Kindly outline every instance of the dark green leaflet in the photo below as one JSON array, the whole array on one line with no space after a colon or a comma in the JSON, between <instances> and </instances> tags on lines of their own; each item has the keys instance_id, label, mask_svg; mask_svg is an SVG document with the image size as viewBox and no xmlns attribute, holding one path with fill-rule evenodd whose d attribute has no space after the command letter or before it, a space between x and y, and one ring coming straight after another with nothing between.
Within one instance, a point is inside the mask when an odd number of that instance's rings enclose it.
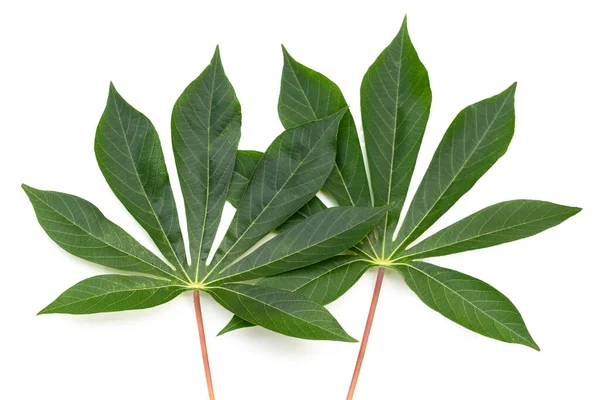
<instances>
[{"instance_id":1,"label":"dark green leaflet","mask_svg":"<svg viewBox=\"0 0 600 400\"><path fill-rule=\"evenodd\" d=\"M420 298L427 305L451 320L467 328L485 336L506 342L522 344L538 350L539 348L529 333L519 312L508 298L486 283L462 273L423 262L414 261L403 263L396 267L405 278L408 285Z\"/></svg>"},{"instance_id":2,"label":"dark green leaflet","mask_svg":"<svg viewBox=\"0 0 600 400\"><path fill-rule=\"evenodd\" d=\"M100 275L82 281L69 288L54 301L38 314L62 313L67 314L91 314L95 313L150 308L167 302L186 290L185 286L177 285L165 280L136 276L108 275Z\"/></svg>"},{"instance_id":3,"label":"dark green leaflet","mask_svg":"<svg viewBox=\"0 0 600 400\"><path fill-rule=\"evenodd\" d=\"M245 284L226 284L218 287L210 287L206 289L220 304L245 320L255 324L260 325L279 333L300 338L316 340L335 340L349 342L357 341L349 336L325 308L295 293L278 289Z\"/></svg>"},{"instance_id":4,"label":"dark green leaflet","mask_svg":"<svg viewBox=\"0 0 600 400\"><path fill-rule=\"evenodd\" d=\"M321 187L333 167L335 152L335 139L339 122L346 111L342 110L332 116L288 130L279 136L267 150L261 159L245 191L233 220L210 265L211 271L219 272L225 269L266 234L278 227L313 197Z\"/></svg>"},{"instance_id":5,"label":"dark green leaflet","mask_svg":"<svg viewBox=\"0 0 600 400\"><path fill-rule=\"evenodd\" d=\"M261 286L272 287L294 292L322 305L329 304L341 296L357 282L360 277L373 265L358 256L343 255L333 257L308 267L261 279L257 284ZM220 331L219 335L242 328L255 326L235 315L228 324Z\"/></svg>"},{"instance_id":6,"label":"dark green leaflet","mask_svg":"<svg viewBox=\"0 0 600 400\"><path fill-rule=\"evenodd\" d=\"M495 163L506 151L514 133L515 116L514 111L514 95L517 84L513 84L502 93L467 107L459 113L448 129L437 149L411 204L398 234L396 252L404 249L436 221L469 190Z\"/></svg>"},{"instance_id":7,"label":"dark green leaflet","mask_svg":"<svg viewBox=\"0 0 600 400\"><path fill-rule=\"evenodd\" d=\"M214 240L234 169L236 152L241 133L241 108L233 88L224 72L217 47L210 65L185 90L176 102L172 117L172 138L174 154L185 202L190 246L191 262L188 273L194 281L205 276L206 272L204 264Z\"/></svg>"},{"instance_id":8,"label":"dark green leaflet","mask_svg":"<svg viewBox=\"0 0 600 400\"><path fill-rule=\"evenodd\" d=\"M161 251L170 262L182 268L187 263L183 238L181 232L175 203L157 132L148 118L135 109L125 101L111 83L107 104L97 128L95 143L95 151L98 164L107 182L115 194L131 214L149 234Z\"/></svg>"},{"instance_id":9,"label":"dark green leaflet","mask_svg":"<svg viewBox=\"0 0 600 400\"><path fill-rule=\"evenodd\" d=\"M245 190L251 178L253 173L263 154L262 152L249 150L237 150L234 171L230 184L227 199L233 206L237 208Z\"/></svg>"},{"instance_id":10,"label":"dark green leaflet","mask_svg":"<svg viewBox=\"0 0 600 400\"><path fill-rule=\"evenodd\" d=\"M484 248L525 238L534 235L559 224L579 212L581 208L569 207L542 201L528 200L513 200L492 205L457 222L415 245L402 254L402 259L412 259L438 256Z\"/></svg>"},{"instance_id":11,"label":"dark green leaflet","mask_svg":"<svg viewBox=\"0 0 600 400\"><path fill-rule=\"evenodd\" d=\"M325 76L295 61L283 47L284 60L278 109L281 122L288 129L320 119L346 108L347 104L339 87ZM340 122L338 133L336 162L331 174L323 187L343 206L366 206L371 205L369 189L361 150L353 117L348 110Z\"/></svg>"},{"instance_id":12,"label":"dark green leaflet","mask_svg":"<svg viewBox=\"0 0 600 400\"><path fill-rule=\"evenodd\" d=\"M237 152L234 174L229 189L227 199L233 206L237 208L245 190L263 153L257 151L239 150ZM319 198L315 196L306 204L276 229L279 231L284 231L307 217L327 208L323 202Z\"/></svg>"},{"instance_id":13,"label":"dark green leaflet","mask_svg":"<svg viewBox=\"0 0 600 400\"><path fill-rule=\"evenodd\" d=\"M23 184L23 187L33 206L40 224L53 241L68 252L89 261L119 270L150 275L184 281L180 272L173 269L139 243L125 231L110 221L92 204L83 199L72 195L56 192L38 190Z\"/></svg>"},{"instance_id":14,"label":"dark green leaflet","mask_svg":"<svg viewBox=\"0 0 600 400\"><path fill-rule=\"evenodd\" d=\"M213 282L228 281L242 281L279 274L310 265L336 255L344 251L356 243L372 230L387 208L357 207L337 207L324 210L295 225L284 233L277 236L228 268L222 271Z\"/></svg>"},{"instance_id":15,"label":"dark green leaflet","mask_svg":"<svg viewBox=\"0 0 600 400\"><path fill-rule=\"evenodd\" d=\"M361 109L367 155L375 206L395 203L394 208L382 223L380 231L381 242L390 242L394 228L404 203L429 115L432 97L427 71L421 62L408 34L406 18L400 31L390 44L379 56L366 73L361 84ZM376 251L384 253L383 247Z\"/></svg>"}]
</instances>

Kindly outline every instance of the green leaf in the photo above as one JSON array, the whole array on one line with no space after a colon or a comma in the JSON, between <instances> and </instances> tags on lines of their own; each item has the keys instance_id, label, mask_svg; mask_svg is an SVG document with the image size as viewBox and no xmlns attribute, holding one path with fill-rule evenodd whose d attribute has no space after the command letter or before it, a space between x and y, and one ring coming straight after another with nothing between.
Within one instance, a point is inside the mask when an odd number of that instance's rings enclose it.
<instances>
[{"instance_id":1,"label":"green leaf","mask_svg":"<svg viewBox=\"0 0 600 400\"><path fill-rule=\"evenodd\" d=\"M470 189L494 164L506 151L513 136L515 123L514 104L515 83L502 93L469 106L460 112L450 126L438 147L410 206L397 238L398 243L395 252L403 250L435 222Z\"/></svg>"},{"instance_id":2,"label":"green leaf","mask_svg":"<svg viewBox=\"0 0 600 400\"><path fill-rule=\"evenodd\" d=\"M485 336L506 342L522 344L537 350L539 348L529 333L519 312L509 299L492 287L484 282L462 273L423 262L414 261L404 263L396 267L405 278L408 285L426 305L464 327Z\"/></svg>"},{"instance_id":3,"label":"green leaf","mask_svg":"<svg viewBox=\"0 0 600 400\"><path fill-rule=\"evenodd\" d=\"M366 149L375 206L396 203L394 215L398 217L404 203L429 115L432 98L428 73L418 56L409 36L406 18L399 33L370 67L364 77L361 86L361 107Z\"/></svg>"},{"instance_id":4,"label":"green leaf","mask_svg":"<svg viewBox=\"0 0 600 400\"><path fill-rule=\"evenodd\" d=\"M284 232L288 230L297 224L301 222L307 218L315 214L328 208L319 198L315 196L306 204L276 229L280 232Z\"/></svg>"},{"instance_id":5,"label":"green leaf","mask_svg":"<svg viewBox=\"0 0 600 400\"><path fill-rule=\"evenodd\" d=\"M337 207L324 210L308 218L267 242L247 256L221 271L213 282L228 281L241 281L274 275L304 267L334 256L347 249L359 241L370 231L388 209L384 207L375 208L369 207Z\"/></svg>"},{"instance_id":6,"label":"green leaf","mask_svg":"<svg viewBox=\"0 0 600 400\"><path fill-rule=\"evenodd\" d=\"M401 259L412 259L439 256L494 246L532 236L561 223L581 210L580 208L569 207L542 201L528 200L514 200L496 204L479 211L459 221L424 240L406 251L401 255Z\"/></svg>"},{"instance_id":7,"label":"green leaf","mask_svg":"<svg viewBox=\"0 0 600 400\"><path fill-rule=\"evenodd\" d=\"M263 153L256 151L238 150L237 155L233 178L230 184L227 200L235 207L237 208L245 190ZM327 207L319 198L315 196L311 200L288 219L283 224L276 229L281 232L288 229L297 223L314 214L327 208Z\"/></svg>"},{"instance_id":8,"label":"green leaf","mask_svg":"<svg viewBox=\"0 0 600 400\"><path fill-rule=\"evenodd\" d=\"M318 191L331 171L335 158L335 140L338 124L346 110L343 110L327 118L286 131L271 144L261 159L241 200L237 211L225 236L215 255L210 267L212 271L218 272L226 268L261 239L265 235L279 226L312 198Z\"/></svg>"},{"instance_id":9,"label":"green leaf","mask_svg":"<svg viewBox=\"0 0 600 400\"><path fill-rule=\"evenodd\" d=\"M55 313L70 314L89 314L149 308L168 302L187 289L185 287L162 280L138 276L103 275L85 279L68 289L49 305L37 314L51 314Z\"/></svg>"},{"instance_id":10,"label":"green leaf","mask_svg":"<svg viewBox=\"0 0 600 400\"><path fill-rule=\"evenodd\" d=\"M232 179L230 183L227 199L233 206L237 208L245 190L263 154L262 152L249 150L238 150L236 154L236 160Z\"/></svg>"},{"instance_id":11,"label":"green leaf","mask_svg":"<svg viewBox=\"0 0 600 400\"><path fill-rule=\"evenodd\" d=\"M346 256L342 255L330 258L319 263L303 268L261 279L256 285L286 290L297 293L321 305L329 304L340 297L349 290L368 269L373 265L361 258L354 256ZM228 324L220 331L219 335L239 329L255 325L235 315Z\"/></svg>"},{"instance_id":12,"label":"green leaf","mask_svg":"<svg viewBox=\"0 0 600 400\"><path fill-rule=\"evenodd\" d=\"M331 340L347 342L356 342L356 340L349 336L330 313L324 307L297 294L279 289L243 284L227 284L216 287L209 287L205 290L210 293L216 301L229 310L247 321L285 335L304 339L321 340Z\"/></svg>"},{"instance_id":13,"label":"green leaf","mask_svg":"<svg viewBox=\"0 0 600 400\"><path fill-rule=\"evenodd\" d=\"M278 109L281 122L288 129L326 117L348 106L338 86L325 76L299 63L294 59L283 47L284 65L282 73L281 86ZM366 206L371 205L369 189L362 153L354 120L349 110L340 121L338 133L336 162L331 174L323 186L341 206Z\"/></svg>"},{"instance_id":14,"label":"green leaf","mask_svg":"<svg viewBox=\"0 0 600 400\"><path fill-rule=\"evenodd\" d=\"M191 255L191 263L188 274L196 281L206 274L205 264L217 230L232 178L236 157L236 152L241 133L241 108L232 85L225 75L217 47L210 65L185 90L175 104L172 117L172 136L173 148L185 204Z\"/></svg>"},{"instance_id":15,"label":"green leaf","mask_svg":"<svg viewBox=\"0 0 600 400\"><path fill-rule=\"evenodd\" d=\"M146 274L177 280L184 282L173 269L151 252L145 248L121 228L106 218L94 205L83 199L72 195L56 192L38 190L23 184L24 190L28 196L33 206L40 224L52 240L69 253L95 263L123 271Z\"/></svg>"},{"instance_id":16,"label":"green leaf","mask_svg":"<svg viewBox=\"0 0 600 400\"><path fill-rule=\"evenodd\" d=\"M99 167L112 190L126 208L148 233L168 260L176 266L186 265L186 257L184 243L179 224L176 207L158 135L154 127L148 118L135 109L125 101L111 83L107 104L97 128L95 143L95 152Z\"/></svg>"}]
</instances>

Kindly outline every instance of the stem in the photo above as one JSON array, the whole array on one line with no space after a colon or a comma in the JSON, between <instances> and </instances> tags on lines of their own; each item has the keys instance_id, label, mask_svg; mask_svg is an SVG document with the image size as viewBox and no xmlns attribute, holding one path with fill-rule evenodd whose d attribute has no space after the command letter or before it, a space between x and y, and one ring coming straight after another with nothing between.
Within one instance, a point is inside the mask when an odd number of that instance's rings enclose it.
<instances>
[{"instance_id":1,"label":"stem","mask_svg":"<svg viewBox=\"0 0 600 400\"><path fill-rule=\"evenodd\" d=\"M196 316L200 341L205 374L206 378L208 393L210 400L215 400L211 374L208 355L206 343L206 338L204 330L203 319L201 309L199 291L195 290L193 293Z\"/></svg>"},{"instance_id":2,"label":"stem","mask_svg":"<svg viewBox=\"0 0 600 400\"><path fill-rule=\"evenodd\" d=\"M367 346L372 325L379 297L384 276L385 270L384 268L379 268L370 308L364 332L355 368L354 372L346 400L352 400L353 398L357 383Z\"/></svg>"}]
</instances>

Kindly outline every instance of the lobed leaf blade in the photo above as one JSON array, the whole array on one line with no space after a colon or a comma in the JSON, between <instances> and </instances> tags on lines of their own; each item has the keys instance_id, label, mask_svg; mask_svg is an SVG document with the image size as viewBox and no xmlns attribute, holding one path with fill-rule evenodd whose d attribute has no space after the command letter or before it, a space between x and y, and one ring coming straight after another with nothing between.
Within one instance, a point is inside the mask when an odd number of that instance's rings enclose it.
<instances>
[{"instance_id":1,"label":"lobed leaf blade","mask_svg":"<svg viewBox=\"0 0 600 400\"><path fill-rule=\"evenodd\" d=\"M408 285L424 303L447 318L470 330L491 338L510 343L518 343L539 350L539 348L531 336L519 312L506 296L484 282L462 273L423 262L414 261L403 263L395 267L404 277Z\"/></svg>"},{"instance_id":2,"label":"lobed leaf blade","mask_svg":"<svg viewBox=\"0 0 600 400\"><path fill-rule=\"evenodd\" d=\"M430 236L401 254L401 260L440 256L494 246L532 236L561 223L579 212L580 208L564 206L548 202L531 200L512 200L493 205L479 211Z\"/></svg>"},{"instance_id":3,"label":"lobed leaf blade","mask_svg":"<svg viewBox=\"0 0 600 400\"><path fill-rule=\"evenodd\" d=\"M317 340L330 340L348 342L356 342L356 340L349 336L330 313L324 307L301 296L291 292L273 288L244 284L225 284L221 286L209 287L206 290L218 303L243 319L247 321L285 335L304 339Z\"/></svg>"},{"instance_id":4,"label":"lobed leaf blade","mask_svg":"<svg viewBox=\"0 0 600 400\"><path fill-rule=\"evenodd\" d=\"M182 286L163 280L139 276L107 275L102 275L86 279L69 288L50 304L38 313L38 315L59 313L66 314L89 314L150 308L168 302L187 289Z\"/></svg>"},{"instance_id":5,"label":"lobed leaf blade","mask_svg":"<svg viewBox=\"0 0 600 400\"><path fill-rule=\"evenodd\" d=\"M247 256L221 271L213 282L249 280L283 273L317 263L337 255L351 247L367 235L388 209L387 207L337 207L324 210L308 218L267 242Z\"/></svg>"},{"instance_id":6,"label":"lobed leaf blade","mask_svg":"<svg viewBox=\"0 0 600 400\"><path fill-rule=\"evenodd\" d=\"M211 63L184 91L175 104L172 116L172 141L178 173L185 203L191 259L188 274L196 281L207 273L205 264L217 230L233 174L237 147L241 136L241 107L233 87L226 76L221 61L218 46Z\"/></svg>"},{"instance_id":7,"label":"lobed leaf blade","mask_svg":"<svg viewBox=\"0 0 600 400\"><path fill-rule=\"evenodd\" d=\"M184 282L175 270L143 246L121 228L106 218L94 205L79 197L59 192L45 191L22 185L32 204L39 222L50 238L62 248L73 255L98 264L123 271L146 274Z\"/></svg>"},{"instance_id":8,"label":"lobed leaf blade","mask_svg":"<svg viewBox=\"0 0 600 400\"><path fill-rule=\"evenodd\" d=\"M184 242L180 227L175 203L158 135L149 119L126 102L111 83L106 107L98 125L95 140L95 152L98 164L107 182L117 197L129 212L148 233L160 250L171 263L182 268L187 263Z\"/></svg>"},{"instance_id":9,"label":"lobed leaf blade","mask_svg":"<svg viewBox=\"0 0 600 400\"><path fill-rule=\"evenodd\" d=\"M305 66L294 60L287 50L282 46L284 58L278 107L279 117L286 130L317 120L321 119L348 107L343 95L338 86L324 75ZM362 153L354 120L349 110L341 119L338 130L336 162L330 176L323 186L341 206L366 206L371 205L371 201L368 183Z\"/></svg>"},{"instance_id":10,"label":"lobed leaf blade","mask_svg":"<svg viewBox=\"0 0 600 400\"><path fill-rule=\"evenodd\" d=\"M475 184L495 163L506 151L514 133L515 116L514 111L514 97L516 83L499 94L469 106L461 111L451 124L439 145L411 203L398 235L394 254L404 249L424 232L467 192L472 188Z\"/></svg>"},{"instance_id":11,"label":"lobed leaf blade","mask_svg":"<svg viewBox=\"0 0 600 400\"><path fill-rule=\"evenodd\" d=\"M267 234L279 226L312 198L314 197L331 171L335 158L335 138L339 122L345 112L343 110L324 119L285 131L271 144L261 159L244 193L232 222L211 263L211 272L218 272L226 268Z\"/></svg>"},{"instance_id":12,"label":"lobed leaf blade","mask_svg":"<svg viewBox=\"0 0 600 400\"><path fill-rule=\"evenodd\" d=\"M261 279L256 285L276 288L296 293L322 305L328 304L336 300L349 290L372 265L367 261L357 256L345 255L339 255L307 267ZM235 315L226 326L220 331L218 336L242 328L254 326L253 324Z\"/></svg>"},{"instance_id":13,"label":"lobed leaf blade","mask_svg":"<svg viewBox=\"0 0 600 400\"><path fill-rule=\"evenodd\" d=\"M361 109L367 157L375 206L380 206L394 203L395 205L379 229L381 238L380 242L390 242L396 224L404 203L419 151L430 111L432 96L428 74L416 51L408 32L406 17L400 31L369 68L363 79L360 90L361 98ZM378 250L385 257L385 247Z\"/></svg>"}]
</instances>

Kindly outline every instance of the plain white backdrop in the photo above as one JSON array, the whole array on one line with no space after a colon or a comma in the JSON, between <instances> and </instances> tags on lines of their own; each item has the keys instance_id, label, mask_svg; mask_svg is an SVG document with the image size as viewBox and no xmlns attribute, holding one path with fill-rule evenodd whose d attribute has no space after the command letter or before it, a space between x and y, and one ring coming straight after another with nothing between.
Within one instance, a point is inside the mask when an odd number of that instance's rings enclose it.
<instances>
[{"instance_id":1,"label":"plain white backdrop","mask_svg":"<svg viewBox=\"0 0 600 400\"><path fill-rule=\"evenodd\" d=\"M411 190L412 194L448 124L462 107L495 94L517 80L515 137L507 154L430 232L495 202L526 197L583 207L582 212L562 225L529 239L479 251L439 258L434 263L476 276L501 290L517 305L542 351L495 341L463 329L423 305L398 276L387 274L355 400L420 399L600 399L597 380L600 355L598 232L599 216L598 180L600 64L598 49L600 33L594 2L548 2L306 1L285 2L175 1L2 1L0 8L0 140L2 277L0 289L0 399L124 399L207 398L190 292L154 309L89 316L35 316L36 312L77 281L109 270L70 256L51 241L40 228L20 183L76 194L87 199L152 250L155 246L113 195L99 171L93 153L94 133L112 80L122 95L153 121L160 135L181 213L183 209L170 143L170 116L173 103L187 84L203 70L219 43L225 68L244 109L241 148L263 150L282 130L276 110L282 61L280 43L299 61L327 75L341 87L359 123L359 86L364 72L395 35L407 13L411 37L430 75L434 101ZM296 400L300 399L333 400L345 398L359 344L301 341L254 328L214 337L231 315L206 296L202 297L217 399ZM361 337L372 291L375 275L369 272L349 293L328 307L352 336Z\"/></svg>"}]
</instances>

